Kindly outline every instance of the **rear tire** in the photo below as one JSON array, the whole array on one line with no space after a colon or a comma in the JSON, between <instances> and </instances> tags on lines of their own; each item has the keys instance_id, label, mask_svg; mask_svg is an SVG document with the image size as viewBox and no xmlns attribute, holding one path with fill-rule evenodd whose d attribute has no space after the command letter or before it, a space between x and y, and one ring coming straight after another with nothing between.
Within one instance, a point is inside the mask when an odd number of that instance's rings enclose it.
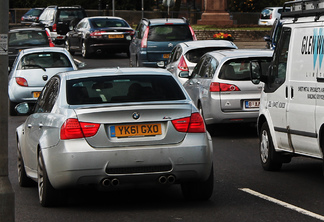
<instances>
[{"instance_id":1,"label":"rear tire","mask_svg":"<svg viewBox=\"0 0 324 222\"><path fill-rule=\"evenodd\" d=\"M39 152L38 159L38 192L40 204L44 207L49 207L54 206L58 204L61 197L61 196L60 192L54 189L49 180L48 177L45 167L43 158L41 149Z\"/></svg>"},{"instance_id":2,"label":"rear tire","mask_svg":"<svg viewBox=\"0 0 324 222\"><path fill-rule=\"evenodd\" d=\"M207 180L202 182L190 182L182 183L181 186L182 191L183 195L186 200L207 200L211 197L213 193L214 181L214 174L213 165L210 172L210 174Z\"/></svg>"},{"instance_id":3,"label":"rear tire","mask_svg":"<svg viewBox=\"0 0 324 222\"><path fill-rule=\"evenodd\" d=\"M281 154L276 152L274 148L273 143L268 124L265 121L262 126L260 132L260 157L262 166L264 170L269 171L277 171L281 169L282 165L282 161Z\"/></svg>"},{"instance_id":4,"label":"rear tire","mask_svg":"<svg viewBox=\"0 0 324 222\"><path fill-rule=\"evenodd\" d=\"M85 58L90 58L91 56L90 52L89 54L89 49L86 43L85 42L84 40L82 43L82 48L81 53L82 51L82 57Z\"/></svg>"},{"instance_id":5,"label":"rear tire","mask_svg":"<svg viewBox=\"0 0 324 222\"><path fill-rule=\"evenodd\" d=\"M26 173L25 168L24 162L21 153L20 143L21 142L17 141L17 162L18 176L18 180L20 187L27 187L34 186L36 183L32 179L28 177Z\"/></svg>"},{"instance_id":6,"label":"rear tire","mask_svg":"<svg viewBox=\"0 0 324 222\"><path fill-rule=\"evenodd\" d=\"M65 43L65 47L73 57L74 54L76 53L70 49L70 45L68 40L66 40Z\"/></svg>"}]
</instances>

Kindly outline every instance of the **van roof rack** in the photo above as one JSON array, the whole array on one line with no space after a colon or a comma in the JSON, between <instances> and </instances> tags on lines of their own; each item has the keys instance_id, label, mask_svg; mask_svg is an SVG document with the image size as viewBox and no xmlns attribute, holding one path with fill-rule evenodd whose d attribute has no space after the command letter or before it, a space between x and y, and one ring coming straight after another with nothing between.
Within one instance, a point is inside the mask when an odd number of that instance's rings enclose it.
<instances>
[{"instance_id":1,"label":"van roof rack","mask_svg":"<svg viewBox=\"0 0 324 222\"><path fill-rule=\"evenodd\" d=\"M313 16L320 17L318 16L324 15L324 0L296 0L294 1L285 2L284 4L283 11L281 15L281 18L290 17L292 17L296 19L300 17ZM290 11L285 10L290 7Z\"/></svg>"}]
</instances>

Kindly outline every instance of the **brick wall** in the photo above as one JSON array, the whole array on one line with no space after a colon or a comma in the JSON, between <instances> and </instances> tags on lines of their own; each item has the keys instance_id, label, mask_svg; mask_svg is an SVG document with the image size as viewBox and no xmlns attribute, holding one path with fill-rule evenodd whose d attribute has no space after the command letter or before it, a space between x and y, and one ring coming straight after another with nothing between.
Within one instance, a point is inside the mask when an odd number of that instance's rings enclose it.
<instances>
[{"instance_id":1,"label":"brick wall","mask_svg":"<svg viewBox=\"0 0 324 222\"><path fill-rule=\"evenodd\" d=\"M245 30L241 31L225 30L220 30L217 29L213 30L195 30L196 35L198 40L207 40L212 39L214 34L220 32L231 34L234 41L235 42L239 42L257 41L264 42L264 41L263 37L270 34L268 33L271 31L253 31Z\"/></svg>"}]
</instances>

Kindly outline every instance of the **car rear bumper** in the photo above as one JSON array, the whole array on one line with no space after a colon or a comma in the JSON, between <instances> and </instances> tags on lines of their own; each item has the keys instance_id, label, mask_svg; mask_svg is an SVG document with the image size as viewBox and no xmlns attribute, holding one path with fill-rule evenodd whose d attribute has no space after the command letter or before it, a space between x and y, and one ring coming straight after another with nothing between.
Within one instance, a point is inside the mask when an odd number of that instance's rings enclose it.
<instances>
[{"instance_id":1,"label":"car rear bumper","mask_svg":"<svg viewBox=\"0 0 324 222\"><path fill-rule=\"evenodd\" d=\"M34 103L37 101L38 97L34 97L34 92L38 92L37 94L41 92L43 88L44 87L25 87L17 86L13 88L10 88L10 84L9 86L8 95L11 102L19 103L22 102Z\"/></svg>"},{"instance_id":2,"label":"car rear bumper","mask_svg":"<svg viewBox=\"0 0 324 222\"><path fill-rule=\"evenodd\" d=\"M205 180L208 178L212 164L212 143L211 139L207 139L207 135L195 134L187 138L180 144L168 145L132 147L106 148L98 148L94 149L87 144L84 139L67 140L59 142L56 147L47 148L42 150L44 157L46 168L51 184L57 189L80 185L89 185L87 184L101 185L105 179L110 180L117 179L121 185L128 185L134 183L144 183L157 182L160 176L175 176L175 183L179 183L183 181L190 181Z\"/></svg>"}]
</instances>

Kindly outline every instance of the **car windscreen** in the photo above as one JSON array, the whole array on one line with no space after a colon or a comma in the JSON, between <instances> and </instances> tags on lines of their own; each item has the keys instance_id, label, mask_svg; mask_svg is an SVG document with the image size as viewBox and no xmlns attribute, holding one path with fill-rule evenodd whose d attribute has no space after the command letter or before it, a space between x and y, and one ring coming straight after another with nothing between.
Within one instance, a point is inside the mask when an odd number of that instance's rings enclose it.
<instances>
[{"instance_id":1,"label":"car windscreen","mask_svg":"<svg viewBox=\"0 0 324 222\"><path fill-rule=\"evenodd\" d=\"M116 103L139 102L160 101L181 100L185 100L186 98L182 90L172 76L154 75L142 75L138 75L108 76L84 78L67 80L66 89L67 99L67 103L71 105L95 104L108 103Z\"/></svg>"},{"instance_id":2,"label":"car windscreen","mask_svg":"<svg viewBox=\"0 0 324 222\"><path fill-rule=\"evenodd\" d=\"M208 52L217 50L226 49L231 49L233 48L225 47L205 47L207 48L203 48L193 49L189 51L185 54L185 56L189 62L195 63L199 63L198 62L203 55Z\"/></svg>"},{"instance_id":3,"label":"car windscreen","mask_svg":"<svg viewBox=\"0 0 324 222\"><path fill-rule=\"evenodd\" d=\"M40 69L53 68L68 67L72 67L72 65L70 61L66 55L62 53L58 52L38 52L40 53L36 53L28 54L22 57L18 65L18 69Z\"/></svg>"},{"instance_id":4,"label":"car windscreen","mask_svg":"<svg viewBox=\"0 0 324 222\"><path fill-rule=\"evenodd\" d=\"M261 63L262 70L268 70L268 68L272 60L272 58L241 58L243 59L238 59L230 60L223 64L220 70L219 74L219 78L221 79L230 80L234 80L238 81L245 80L250 81L250 61L259 60Z\"/></svg>"},{"instance_id":5,"label":"car windscreen","mask_svg":"<svg viewBox=\"0 0 324 222\"><path fill-rule=\"evenodd\" d=\"M112 19L104 18L100 18L98 19L91 19L90 21L91 25L95 28L113 27L129 27L128 23L123 20L119 19Z\"/></svg>"},{"instance_id":6,"label":"car windscreen","mask_svg":"<svg viewBox=\"0 0 324 222\"><path fill-rule=\"evenodd\" d=\"M152 26L149 28L148 41L189 41L193 40L192 37L190 30L188 26L189 25L165 25L161 26Z\"/></svg>"},{"instance_id":7,"label":"car windscreen","mask_svg":"<svg viewBox=\"0 0 324 222\"><path fill-rule=\"evenodd\" d=\"M27 31L22 31L9 33L9 37L8 44L10 46L30 46L45 45L49 45L48 40L48 38L45 32L46 31L42 31L26 30Z\"/></svg>"}]
</instances>

